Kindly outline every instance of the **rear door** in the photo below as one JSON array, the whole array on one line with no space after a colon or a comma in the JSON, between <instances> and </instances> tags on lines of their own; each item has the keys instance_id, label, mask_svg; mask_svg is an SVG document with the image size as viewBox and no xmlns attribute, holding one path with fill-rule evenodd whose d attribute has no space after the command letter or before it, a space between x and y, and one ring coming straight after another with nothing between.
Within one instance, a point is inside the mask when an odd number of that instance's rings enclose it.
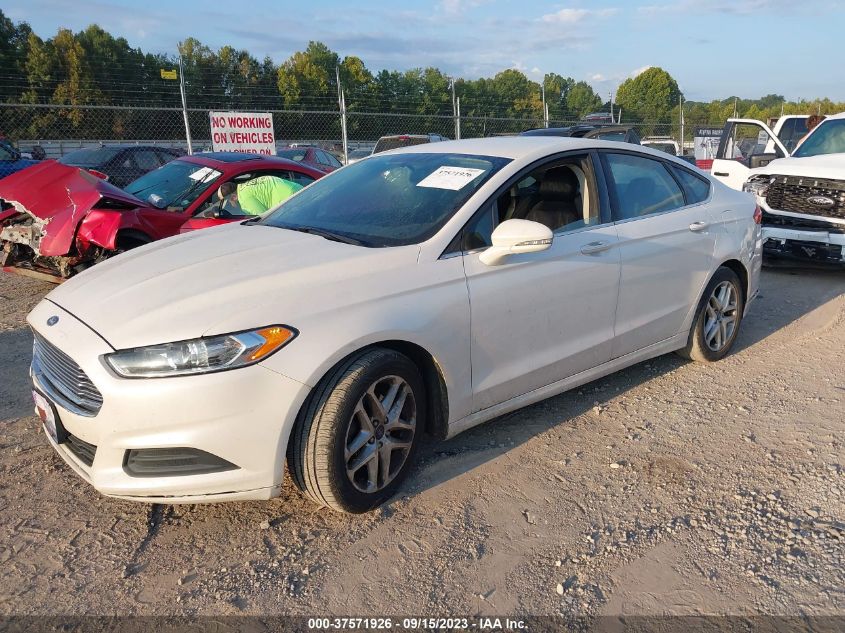
<instances>
[{"instance_id":1,"label":"rear door","mask_svg":"<svg viewBox=\"0 0 845 633\"><path fill-rule=\"evenodd\" d=\"M774 159L788 156L789 152L771 129L762 122L751 119L729 119L724 126L717 154L711 169L712 175L728 186L739 191L747 179L751 169L765 166Z\"/></svg>"},{"instance_id":2,"label":"rear door","mask_svg":"<svg viewBox=\"0 0 845 633\"><path fill-rule=\"evenodd\" d=\"M612 356L617 358L672 337L680 331L692 305L696 302L712 268L719 219L711 217L706 202L710 195L710 183L687 170L639 153L602 151L602 162L610 196L612 213L618 235L621 260L620 286ZM688 186L677 174L678 168L693 179ZM697 180L697 193L692 191Z\"/></svg>"}]
</instances>

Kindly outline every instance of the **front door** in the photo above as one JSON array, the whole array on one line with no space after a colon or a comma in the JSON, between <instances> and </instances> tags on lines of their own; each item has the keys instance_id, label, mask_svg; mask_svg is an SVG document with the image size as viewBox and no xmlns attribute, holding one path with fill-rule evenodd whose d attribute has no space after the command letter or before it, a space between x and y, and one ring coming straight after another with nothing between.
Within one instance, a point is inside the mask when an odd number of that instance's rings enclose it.
<instances>
[{"instance_id":1,"label":"front door","mask_svg":"<svg viewBox=\"0 0 845 633\"><path fill-rule=\"evenodd\" d=\"M590 154L561 158L520 175L465 227L463 256L471 306L473 410L481 410L609 361L618 289L619 263L616 229L602 214L603 207ZM490 235L499 222L516 218L541 222L554 231L553 245L543 252L510 256L499 265L487 266L479 260L480 253L490 244Z\"/></svg>"},{"instance_id":2,"label":"front door","mask_svg":"<svg viewBox=\"0 0 845 633\"><path fill-rule=\"evenodd\" d=\"M765 166L772 160L788 156L789 152L771 129L762 122L751 119L729 119L723 130L717 155L711 167L711 172L714 177L733 189L741 191L751 169Z\"/></svg>"}]
</instances>

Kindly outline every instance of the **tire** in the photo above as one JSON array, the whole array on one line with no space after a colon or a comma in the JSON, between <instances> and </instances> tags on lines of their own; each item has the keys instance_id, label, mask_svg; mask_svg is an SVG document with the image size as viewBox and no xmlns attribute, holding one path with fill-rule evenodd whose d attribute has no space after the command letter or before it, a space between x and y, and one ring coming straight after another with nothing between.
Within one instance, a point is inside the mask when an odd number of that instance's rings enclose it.
<instances>
[{"instance_id":1,"label":"tire","mask_svg":"<svg viewBox=\"0 0 845 633\"><path fill-rule=\"evenodd\" d=\"M393 350L373 348L359 352L342 362L317 385L300 413L289 442L288 465L295 484L317 504L348 513L362 513L377 507L392 496L413 464L426 420L424 384L419 370L409 358Z\"/></svg>"},{"instance_id":2,"label":"tire","mask_svg":"<svg viewBox=\"0 0 845 633\"><path fill-rule=\"evenodd\" d=\"M736 339L740 328L745 302L744 292L740 279L734 271L726 267L719 267L706 287L699 304L690 332L687 345L677 352L683 357L700 362L714 362L721 359L729 353ZM728 302L727 306L722 305L723 300Z\"/></svg>"}]
</instances>

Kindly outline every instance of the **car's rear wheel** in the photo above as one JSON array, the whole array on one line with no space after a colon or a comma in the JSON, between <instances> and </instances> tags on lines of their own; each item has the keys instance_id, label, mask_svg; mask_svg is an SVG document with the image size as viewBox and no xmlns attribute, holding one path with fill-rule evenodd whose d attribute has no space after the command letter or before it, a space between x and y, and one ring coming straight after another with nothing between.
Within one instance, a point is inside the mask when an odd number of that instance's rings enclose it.
<instances>
[{"instance_id":1,"label":"car's rear wheel","mask_svg":"<svg viewBox=\"0 0 845 633\"><path fill-rule=\"evenodd\" d=\"M689 359L702 362L711 362L721 359L730 352L738 334L744 308L744 295L741 282L734 271L726 267L720 267L712 277L705 290L692 326L687 344L679 353Z\"/></svg>"},{"instance_id":2,"label":"car's rear wheel","mask_svg":"<svg viewBox=\"0 0 845 633\"><path fill-rule=\"evenodd\" d=\"M295 484L317 503L341 511L353 513L365 512L379 505L392 496L413 463L425 419L425 401L423 380L418 369L411 360L396 351L377 348L363 351L342 363L320 382L301 413L289 443L288 462Z\"/></svg>"}]
</instances>

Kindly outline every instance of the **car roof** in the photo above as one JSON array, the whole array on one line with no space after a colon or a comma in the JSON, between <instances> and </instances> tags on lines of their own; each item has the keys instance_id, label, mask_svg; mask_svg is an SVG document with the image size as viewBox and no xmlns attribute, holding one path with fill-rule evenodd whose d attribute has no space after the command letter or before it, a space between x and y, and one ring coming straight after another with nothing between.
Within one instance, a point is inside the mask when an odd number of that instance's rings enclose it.
<instances>
[{"instance_id":1,"label":"car roof","mask_svg":"<svg viewBox=\"0 0 845 633\"><path fill-rule=\"evenodd\" d=\"M583 149L597 146L601 142L594 139L585 139L555 136L504 136L439 142L434 144L424 144L398 148L385 153L397 154L402 153L450 153L484 155L515 159L558 147L563 151L571 149ZM619 144L611 144L615 147Z\"/></svg>"},{"instance_id":2,"label":"car roof","mask_svg":"<svg viewBox=\"0 0 845 633\"><path fill-rule=\"evenodd\" d=\"M552 136L504 136L458 140L453 140L436 143L410 146L387 151L379 155L393 155L410 153L461 154L507 158L517 161L534 161L559 152L600 149L634 152L653 156L661 160L674 162L685 167L689 165L661 151L635 144L625 142L607 141L591 138Z\"/></svg>"},{"instance_id":3,"label":"car roof","mask_svg":"<svg viewBox=\"0 0 845 633\"><path fill-rule=\"evenodd\" d=\"M206 152L178 157L176 160L186 161L207 166L217 167L230 164L244 165L248 170L250 162L262 168L271 167L292 168L300 172L304 171L308 172L323 173L302 163L276 156L230 152Z\"/></svg>"}]
</instances>

